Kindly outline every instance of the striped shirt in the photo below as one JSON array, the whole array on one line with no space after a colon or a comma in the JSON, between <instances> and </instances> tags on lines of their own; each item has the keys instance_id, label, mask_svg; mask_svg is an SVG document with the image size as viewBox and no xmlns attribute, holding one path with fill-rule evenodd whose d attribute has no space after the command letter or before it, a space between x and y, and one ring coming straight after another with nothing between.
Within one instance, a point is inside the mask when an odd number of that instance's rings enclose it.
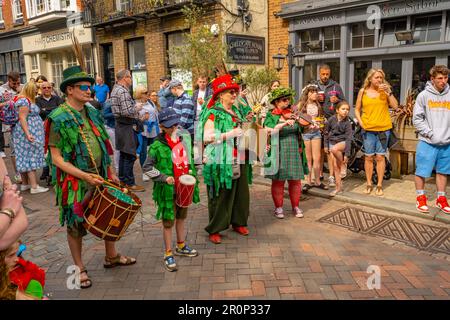
<instances>
[{"instance_id":1,"label":"striped shirt","mask_svg":"<svg viewBox=\"0 0 450 320\"><path fill-rule=\"evenodd\" d=\"M130 118L139 119L139 113L136 109L136 105L135 102L130 94L129 90L122 85L116 84L113 89L110 96L111 108L113 113L116 118L121 117L125 117Z\"/></svg>"},{"instance_id":2,"label":"striped shirt","mask_svg":"<svg viewBox=\"0 0 450 320\"><path fill-rule=\"evenodd\" d=\"M184 93L176 99L174 103L173 108L180 117L180 121L179 126L189 131L190 134L194 134L195 107L193 101L186 92L182 92Z\"/></svg>"}]
</instances>

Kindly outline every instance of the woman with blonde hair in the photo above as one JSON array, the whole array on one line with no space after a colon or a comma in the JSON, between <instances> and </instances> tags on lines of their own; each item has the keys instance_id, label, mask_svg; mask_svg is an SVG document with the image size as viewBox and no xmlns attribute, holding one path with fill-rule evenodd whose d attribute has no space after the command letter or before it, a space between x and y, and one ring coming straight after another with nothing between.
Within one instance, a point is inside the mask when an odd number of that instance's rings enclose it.
<instances>
[{"instance_id":1,"label":"woman with blonde hair","mask_svg":"<svg viewBox=\"0 0 450 320\"><path fill-rule=\"evenodd\" d=\"M394 96L390 85L385 79L385 72L381 69L371 69L368 73L363 87L359 92L355 108L355 115L363 131L363 148L365 155L365 170L367 182L365 193L369 194L373 191L372 181L374 156L376 161L376 169L378 180L375 194L379 197L383 195L382 183L386 165L385 158L391 133L393 127L389 111L389 107L396 109L398 106L398 101Z\"/></svg>"},{"instance_id":2,"label":"woman with blonde hair","mask_svg":"<svg viewBox=\"0 0 450 320\"><path fill-rule=\"evenodd\" d=\"M298 110L301 113L312 119L312 124L304 128L302 135L305 145L305 149L309 172L306 176L306 183L303 188L303 191L307 192L312 186L320 188L325 190L328 189L320 180L322 136L321 129L323 115L323 111L318 99L318 86L314 84L308 84L302 91L302 95L297 106ZM312 185L312 172L314 172L315 185Z\"/></svg>"},{"instance_id":3,"label":"woman with blonde hair","mask_svg":"<svg viewBox=\"0 0 450 320\"><path fill-rule=\"evenodd\" d=\"M44 150L44 146L45 136L43 122L39 115L40 109L35 102L37 91L36 85L31 82L27 82L24 86L20 94L14 98L15 107L18 111L19 117L18 123L12 127L12 136L15 149L16 162L17 170L22 174L22 184L20 188L21 191L31 190L31 194L46 192L50 189L37 185L36 170L40 169L45 165Z\"/></svg>"}]
</instances>

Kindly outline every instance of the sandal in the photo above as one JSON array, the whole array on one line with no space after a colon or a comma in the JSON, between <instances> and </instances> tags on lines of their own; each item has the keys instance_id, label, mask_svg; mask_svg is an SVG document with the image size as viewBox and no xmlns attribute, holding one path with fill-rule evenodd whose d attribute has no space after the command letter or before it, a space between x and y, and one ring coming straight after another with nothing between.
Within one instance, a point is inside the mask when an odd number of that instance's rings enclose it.
<instances>
[{"instance_id":1,"label":"sandal","mask_svg":"<svg viewBox=\"0 0 450 320\"><path fill-rule=\"evenodd\" d=\"M376 189L375 195L376 194L378 196L383 196L384 194L383 190L381 186L377 186Z\"/></svg>"},{"instance_id":2,"label":"sandal","mask_svg":"<svg viewBox=\"0 0 450 320\"><path fill-rule=\"evenodd\" d=\"M312 188L313 187L309 184L305 184L302 189L303 192L306 192Z\"/></svg>"},{"instance_id":3,"label":"sandal","mask_svg":"<svg viewBox=\"0 0 450 320\"><path fill-rule=\"evenodd\" d=\"M121 259L122 256L119 254L117 254L117 256L112 258L108 257L105 257L104 269L105 268L113 268L117 266L125 266L132 265L136 263L136 259L125 256L123 257L127 259L126 260L125 262L122 262Z\"/></svg>"},{"instance_id":4,"label":"sandal","mask_svg":"<svg viewBox=\"0 0 450 320\"><path fill-rule=\"evenodd\" d=\"M323 183L318 184L320 185L314 185L314 187L319 188L324 190L328 190L329 188Z\"/></svg>"},{"instance_id":5,"label":"sandal","mask_svg":"<svg viewBox=\"0 0 450 320\"><path fill-rule=\"evenodd\" d=\"M366 185L366 188L364 192L366 194L371 194L371 193L373 190L373 186L371 185Z\"/></svg>"},{"instance_id":6,"label":"sandal","mask_svg":"<svg viewBox=\"0 0 450 320\"><path fill-rule=\"evenodd\" d=\"M88 275L88 271L85 269L84 269L80 271L80 288L82 289L86 289L91 287L92 285L92 281L89 277ZM84 273L85 273L87 278L85 280L81 280L81 274Z\"/></svg>"}]
</instances>

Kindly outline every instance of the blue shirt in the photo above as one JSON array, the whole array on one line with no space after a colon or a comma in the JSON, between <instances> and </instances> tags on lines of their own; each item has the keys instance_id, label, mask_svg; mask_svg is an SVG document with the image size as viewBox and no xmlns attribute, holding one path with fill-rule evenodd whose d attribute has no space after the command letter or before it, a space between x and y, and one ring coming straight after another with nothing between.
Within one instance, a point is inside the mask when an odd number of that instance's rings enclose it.
<instances>
[{"instance_id":1,"label":"blue shirt","mask_svg":"<svg viewBox=\"0 0 450 320\"><path fill-rule=\"evenodd\" d=\"M189 131L190 134L194 134L195 107L193 101L185 91L183 94L176 99L174 103L173 108L180 117L180 121L179 126Z\"/></svg>"},{"instance_id":2,"label":"blue shirt","mask_svg":"<svg viewBox=\"0 0 450 320\"><path fill-rule=\"evenodd\" d=\"M96 84L94 87L95 93L97 99L100 103L104 103L106 101L108 93L110 92L109 87L105 84L100 85Z\"/></svg>"}]
</instances>

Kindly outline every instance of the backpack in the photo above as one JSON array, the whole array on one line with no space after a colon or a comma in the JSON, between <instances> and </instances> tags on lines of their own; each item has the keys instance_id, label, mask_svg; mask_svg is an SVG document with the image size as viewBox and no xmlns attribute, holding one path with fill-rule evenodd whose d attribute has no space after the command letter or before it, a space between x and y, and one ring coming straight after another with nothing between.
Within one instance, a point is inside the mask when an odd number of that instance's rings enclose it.
<instances>
[{"instance_id":1,"label":"backpack","mask_svg":"<svg viewBox=\"0 0 450 320\"><path fill-rule=\"evenodd\" d=\"M19 118L19 114L14 104L18 101L19 97L17 96L12 99L8 101L6 105L0 110L0 119L5 125L9 125L13 126L18 122ZM31 101L27 98L26 98L29 104L31 105Z\"/></svg>"}]
</instances>

